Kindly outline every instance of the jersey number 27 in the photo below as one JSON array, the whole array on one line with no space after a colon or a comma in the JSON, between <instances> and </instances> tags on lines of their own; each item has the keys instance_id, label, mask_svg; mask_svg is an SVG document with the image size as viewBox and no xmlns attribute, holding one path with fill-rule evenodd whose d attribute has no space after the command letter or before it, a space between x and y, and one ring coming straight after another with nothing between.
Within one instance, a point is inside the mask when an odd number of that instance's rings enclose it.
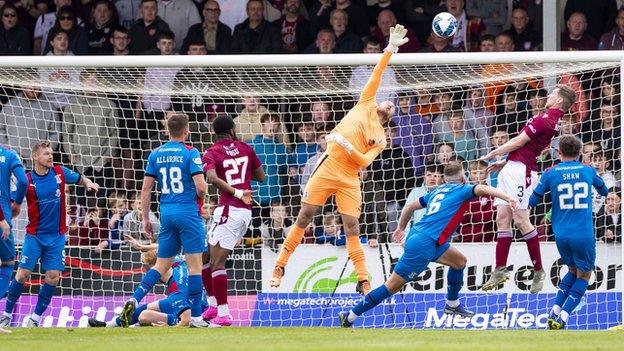
<instances>
[{"instance_id":1,"label":"jersey number 27","mask_svg":"<svg viewBox=\"0 0 624 351\"><path fill-rule=\"evenodd\" d=\"M245 182L248 163L248 156L244 156L235 158L223 160L223 168L226 170L225 173L226 182L230 185L236 185L241 184Z\"/></svg>"}]
</instances>

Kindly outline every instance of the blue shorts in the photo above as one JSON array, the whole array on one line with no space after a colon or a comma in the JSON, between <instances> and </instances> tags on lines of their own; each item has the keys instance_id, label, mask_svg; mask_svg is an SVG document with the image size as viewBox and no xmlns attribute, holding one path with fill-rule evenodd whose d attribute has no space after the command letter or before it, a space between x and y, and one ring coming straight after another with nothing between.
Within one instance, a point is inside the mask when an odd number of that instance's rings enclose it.
<instances>
[{"instance_id":1,"label":"blue shorts","mask_svg":"<svg viewBox=\"0 0 624 351\"><path fill-rule=\"evenodd\" d=\"M596 242L593 234L584 238L560 238L555 235L556 245L564 264L575 268L584 272L589 272L594 271L596 255Z\"/></svg>"},{"instance_id":2,"label":"blue shorts","mask_svg":"<svg viewBox=\"0 0 624 351\"><path fill-rule=\"evenodd\" d=\"M206 251L205 238L205 229L203 221L198 212L188 213L169 211L161 207L161 212L160 231L158 239L158 250L157 257L162 258L169 258L178 255L183 248L184 254L192 254L201 253Z\"/></svg>"},{"instance_id":3,"label":"blue shorts","mask_svg":"<svg viewBox=\"0 0 624 351\"><path fill-rule=\"evenodd\" d=\"M176 315L174 316L179 317L182 313L190 308L188 300L185 294L181 292L176 292L171 294L164 299L158 301L159 311L166 314Z\"/></svg>"},{"instance_id":4,"label":"blue shorts","mask_svg":"<svg viewBox=\"0 0 624 351\"><path fill-rule=\"evenodd\" d=\"M50 270L64 271L65 266L64 262L65 256L64 250L65 246L65 235L26 235L24 241L19 264L19 268L23 268L33 272L38 260L41 259L41 269L45 271Z\"/></svg>"},{"instance_id":5,"label":"blue shorts","mask_svg":"<svg viewBox=\"0 0 624 351\"><path fill-rule=\"evenodd\" d=\"M405 244L405 249L394 270L401 277L408 282L416 279L427 267L430 262L434 262L447 251L450 246L448 242L440 246L435 240L425 235L418 233L411 233Z\"/></svg>"}]
</instances>

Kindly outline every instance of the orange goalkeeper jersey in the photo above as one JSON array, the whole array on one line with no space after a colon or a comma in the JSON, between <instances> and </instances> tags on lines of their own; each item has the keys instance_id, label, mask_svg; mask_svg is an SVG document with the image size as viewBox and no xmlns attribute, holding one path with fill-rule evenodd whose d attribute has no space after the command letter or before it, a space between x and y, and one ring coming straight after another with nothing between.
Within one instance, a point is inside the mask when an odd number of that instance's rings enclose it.
<instances>
[{"instance_id":1,"label":"orange goalkeeper jersey","mask_svg":"<svg viewBox=\"0 0 624 351\"><path fill-rule=\"evenodd\" d=\"M353 146L355 150L350 154L341 146L332 142L328 143L327 152L329 157L327 166L336 172L357 177L360 169L368 167L372 162L382 151L385 147L385 135L384 128L379 119L377 112L376 93L380 84L382 75L391 57L391 52L384 52L381 59L377 64L362 92L358 102L332 131L345 137Z\"/></svg>"}]
</instances>

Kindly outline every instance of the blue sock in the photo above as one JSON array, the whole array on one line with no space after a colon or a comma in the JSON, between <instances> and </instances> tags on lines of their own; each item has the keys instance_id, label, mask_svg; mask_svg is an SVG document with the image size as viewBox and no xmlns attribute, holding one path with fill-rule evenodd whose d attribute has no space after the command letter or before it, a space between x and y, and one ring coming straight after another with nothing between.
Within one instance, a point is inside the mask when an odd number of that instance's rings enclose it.
<instances>
[{"instance_id":1,"label":"blue sock","mask_svg":"<svg viewBox=\"0 0 624 351\"><path fill-rule=\"evenodd\" d=\"M580 302L587 289L588 285L588 281L579 278L575 281L570 290L569 295L562 307L562 310L567 312L569 316L572 312L577 306Z\"/></svg>"},{"instance_id":2,"label":"blue sock","mask_svg":"<svg viewBox=\"0 0 624 351\"><path fill-rule=\"evenodd\" d=\"M148 305L149 304L142 304L136 308L131 318L131 322L130 323L131 325L135 324L139 322L139 317L141 313L147 309Z\"/></svg>"},{"instance_id":3,"label":"blue sock","mask_svg":"<svg viewBox=\"0 0 624 351\"><path fill-rule=\"evenodd\" d=\"M48 306L50 302L54 292L56 286L44 283L40 289L36 306L34 312L37 315L41 316Z\"/></svg>"},{"instance_id":4,"label":"blue sock","mask_svg":"<svg viewBox=\"0 0 624 351\"><path fill-rule=\"evenodd\" d=\"M179 321L178 317L174 314L167 314L167 325L172 326L173 326L177 325Z\"/></svg>"},{"instance_id":5,"label":"blue sock","mask_svg":"<svg viewBox=\"0 0 624 351\"><path fill-rule=\"evenodd\" d=\"M188 275L188 288L189 300L191 307L191 317L200 317L202 313L202 296L203 286L202 282L201 274L195 275Z\"/></svg>"},{"instance_id":6,"label":"blue sock","mask_svg":"<svg viewBox=\"0 0 624 351\"><path fill-rule=\"evenodd\" d=\"M555 298L554 305L562 307L568 296L573 285L577 279L575 274L568 272L563 278L560 282L558 288L559 288Z\"/></svg>"},{"instance_id":7,"label":"blue sock","mask_svg":"<svg viewBox=\"0 0 624 351\"><path fill-rule=\"evenodd\" d=\"M385 285L381 285L381 286L373 290L368 294L364 298L361 302L352 309L352 312L358 316L373 308L379 304L384 300L392 295L389 291Z\"/></svg>"},{"instance_id":8,"label":"blue sock","mask_svg":"<svg viewBox=\"0 0 624 351\"><path fill-rule=\"evenodd\" d=\"M151 290L154 285L158 282L162 275L156 270L152 268L145 274L139 286L133 293L133 298L139 303Z\"/></svg>"},{"instance_id":9,"label":"blue sock","mask_svg":"<svg viewBox=\"0 0 624 351\"><path fill-rule=\"evenodd\" d=\"M458 270L458 269L449 268L447 275L447 300L451 301L455 301L459 299L459 292L463 285L463 274L464 268Z\"/></svg>"},{"instance_id":10,"label":"blue sock","mask_svg":"<svg viewBox=\"0 0 624 351\"><path fill-rule=\"evenodd\" d=\"M11 276L13 271L13 267L11 266L0 266L0 298L3 298L9 286L11 280Z\"/></svg>"},{"instance_id":11,"label":"blue sock","mask_svg":"<svg viewBox=\"0 0 624 351\"><path fill-rule=\"evenodd\" d=\"M10 284L8 289L8 293L6 301L5 312L8 313L12 313L14 308L22 293L23 287L23 283L20 283L13 279Z\"/></svg>"}]
</instances>

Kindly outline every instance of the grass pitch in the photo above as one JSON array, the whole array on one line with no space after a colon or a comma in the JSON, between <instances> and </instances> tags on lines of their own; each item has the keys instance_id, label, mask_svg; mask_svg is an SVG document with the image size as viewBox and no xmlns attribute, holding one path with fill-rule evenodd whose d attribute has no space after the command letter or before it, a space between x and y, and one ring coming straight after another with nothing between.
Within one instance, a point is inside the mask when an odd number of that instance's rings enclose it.
<instances>
[{"instance_id":1,"label":"grass pitch","mask_svg":"<svg viewBox=\"0 0 624 351\"><path fill-rule=\"evenodd\" d=\"M374 350L462 350L558 350L622 350L624 331L567 331L521 330L477 331L454 330L370 329L306 328L232 328L210 329L166 328L137 328L123 329L119 328L77 329L44 328L34 329L12 328L13 334L0 334L0 351L23 350L59 351L80 350L88 351L145 350L153 351L222 350L355 350L359 351Z\"/></svg>"}]
</instances>

